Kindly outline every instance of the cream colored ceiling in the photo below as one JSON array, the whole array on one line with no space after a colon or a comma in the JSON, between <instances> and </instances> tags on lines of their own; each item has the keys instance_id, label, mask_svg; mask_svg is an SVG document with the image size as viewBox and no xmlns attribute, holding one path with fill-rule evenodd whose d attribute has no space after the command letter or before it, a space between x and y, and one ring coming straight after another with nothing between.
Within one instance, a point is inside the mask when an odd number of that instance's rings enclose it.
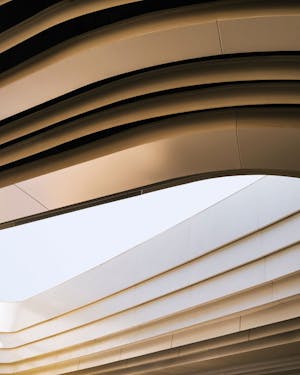
<instances>
[{"instance_id":1,"label":"cream colored ceiling","mask_svg":"<svg viewBox=\"0 0 300 375\"><path fill-rule=\"evenodd\" d=\"M58 212L90 201L97 202L146 191L164 184L228 174L259 173L299 176L299 72L300 8L297 2L261 2L220 1L192 5L152 12L108 25L65 41L7 71L0 76L1 116L3 120L0 129L0 200L4 203L0 215L2 225L12 225L28 217L30 221L44 213ZM65 21L124 2L66 2L62 1L6 31L0 35L0 44L6 49ZM83 92L72 92L83 87ZM69 98L58 98L67 93ZM13 204L16 196L18 204Z\"/></svg>"}]
</instances>

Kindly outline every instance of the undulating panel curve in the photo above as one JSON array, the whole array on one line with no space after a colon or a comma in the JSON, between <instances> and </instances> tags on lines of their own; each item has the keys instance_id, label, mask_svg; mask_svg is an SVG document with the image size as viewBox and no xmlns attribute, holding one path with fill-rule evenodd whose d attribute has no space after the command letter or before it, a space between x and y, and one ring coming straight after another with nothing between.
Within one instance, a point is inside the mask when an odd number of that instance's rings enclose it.
<instances>
[{"instance_id":1,"label":"undulating panel curve","mask_svg":"<svg viewBox=\"0 0 300 375\"><path fill-rule=\"evenodd\" d=\"M0 127L0 187L4 189L15 186L44 206L45 215L135 194L151 189L203 178L233 174L257 173L299 176L299 58L300 7L295 1L263 1L113 1L53 1L34 3L23 13L24 4L15 0L1 4L2 16L9 20L2 27L0 37L1 94ZM12 225L20 220L33 220L24 208L24 213L13 221L1 225ZM71 189L79 183L79 189Z\"/></svg>"},{"instance_id":2,"label":"undulating panel curve","mask_svg":"<svg viewBox=\"0 0 300 375\"><path fill-rule=\"evenodd\" d=\"M229 373L256 374L265 370L286 374L288 369L299 370L299 233L300 181L296 178L266 176L151 239L51 289L19 302L0 302L0 374L105 374L114 373L127 374L192 373L217 374L224 370Z\"/></svg>"},{"instance_id":3,"label":"undulating panel curve","mask_svg":"<svg viewBox=\"0 0 300 375\"><path fill-rule=\"evenodd\" d=\"M300 3L292 0L145 0L0 0L0 230L9 227L98 204L120 199L191 181L220 176L252 174L268 175L179 224L118 256L49 290L19 302L0 302L0 373L21 375L102 374L130 375L189 374L298 374L300 367L299 347L300 337L299 307L300 111Z\"/></svg>"}]
</instances>

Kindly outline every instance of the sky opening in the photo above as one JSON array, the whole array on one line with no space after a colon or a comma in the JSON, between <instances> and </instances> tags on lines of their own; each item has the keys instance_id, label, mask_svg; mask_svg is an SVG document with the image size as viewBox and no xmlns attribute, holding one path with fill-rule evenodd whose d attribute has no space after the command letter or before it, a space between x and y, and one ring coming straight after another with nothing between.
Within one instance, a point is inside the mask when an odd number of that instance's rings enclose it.
<instances>
[{"instance_id":1,"label":"sky opening","mask_svg":"<svg viewBox=\"0 0 300 375\"><path fill-rule=\"evenodd\" d=\"M23 300L59 284L112 258L203 210L254 182L263 176L245 176L223 177L199 181L93 207L88 208L6 229L0 230L1 257L0 272L0 301L18 301Z\"/></svg>"}]
</instances>

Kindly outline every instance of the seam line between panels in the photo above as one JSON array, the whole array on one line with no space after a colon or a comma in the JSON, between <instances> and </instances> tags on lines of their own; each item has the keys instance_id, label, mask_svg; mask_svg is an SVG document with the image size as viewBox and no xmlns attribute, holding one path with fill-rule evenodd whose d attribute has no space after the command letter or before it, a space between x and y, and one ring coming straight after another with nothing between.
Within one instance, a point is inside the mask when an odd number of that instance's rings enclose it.
<instances>
[{"instance_id":1,"label":"seam line between panels","mask_svg":"<svg viewBox=\"0 0 300 375\"><path fill-rule=\"evenodd\" d=\"M235 129L236 143L238 156L239 164L239 165L242 170L243 166L241 157L240 146L238 132L238 121L237 117L238 117L237 111L234 112L235 120Z\"/></svg>"},{"instance_id":2,"label":"seam line between panels","mask_svg":"<svg viewBox=\"0 0 300 375\"><path fill-rule=\"evenodd\" d=\"M223 46L222 41L220 29L219 21L217 18L216 23L217 29L219 41L220 49L222 55L224 54L223 50Z\"/></svg>"},{"instance_id":3,"label":"seam line between panels","mask_svg":"<svg viewBox=\"0 0 300 375\"><path fill-rule=\"evenodd\" d=\"M24 193L26 195L42 206L44 208L47 210L49 210L49 208L47 207L40 201L25 190L16 184L14 186Z\"/></svg>"}]
</instances>

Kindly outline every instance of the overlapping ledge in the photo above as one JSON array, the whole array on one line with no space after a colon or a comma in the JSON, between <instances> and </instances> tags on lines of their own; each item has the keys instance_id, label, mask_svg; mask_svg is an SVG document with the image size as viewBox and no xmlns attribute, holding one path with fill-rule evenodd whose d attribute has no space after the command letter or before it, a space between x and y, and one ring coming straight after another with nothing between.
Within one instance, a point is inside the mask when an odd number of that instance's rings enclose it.
<instances>
[{"instance_id":1,"label":"overlapping ledge","mask_svg":"<svg viewBox=\"0 0 300 375\"><path fill-rule=\"evenodd\" d=\"M169 349L171 340L173 347L215 337L218 333L227 334L298 317L299 291L299 213L300 193L298 180L272 177L266 177L192 218L118 257L59 286L19 304L13 331L0 336L3 347L0 351L2 373L34 371L41 374L48 368L54 373L61 365L65 372L70 364L71 370L97 363L105 363L133 356L138 346L145 354L155 350ZM284 194L287 198L273 205L273 198ZM219 228L217 237L214 231ZM119 278L112 278L116 273ZM117 351L118 355L111 357Z\"/></svg>"}]
</instances>

